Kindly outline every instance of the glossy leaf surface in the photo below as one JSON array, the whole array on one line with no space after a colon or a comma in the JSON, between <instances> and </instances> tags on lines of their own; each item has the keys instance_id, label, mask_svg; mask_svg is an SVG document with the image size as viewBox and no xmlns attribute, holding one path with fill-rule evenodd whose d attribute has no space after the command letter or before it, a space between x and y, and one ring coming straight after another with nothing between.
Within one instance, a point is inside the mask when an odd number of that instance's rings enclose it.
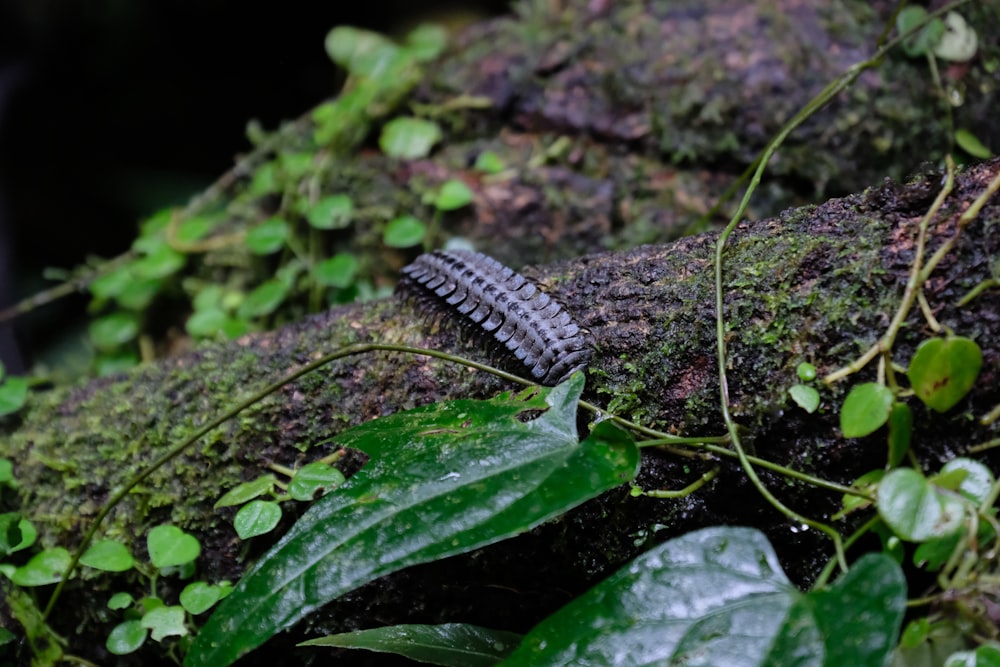
<instances>
[{"instance_id":1,"label":"glossy leaf surface","mask_svg":"<svg viewBox=\"0 0 1000 667\"><path fill-rule=\"evenodd\" d=\"M982 365L982 352L975 342L967 338L952 336L947 338L933 338L920 344L910 364L908 376L915 393L927 406L939 412L945 412L958 403L974 385Z\"/></svg>"},{"instance_id":2,"label":"glossy leaf surface","mask_svg":"<svg viewBox=\"0 0 1000 667\"><path fill-rule=\"evenodd\" d=\"M209 619L195 641L184 664L223 667L320 606L369 581L402 568L474 549L522 532L634 477L638 466L638 451L629 435L608 422L600 424L586 441L576 441L576 407L584 381L579 373L556 388L533 388L514 396L506 394L488 401L463 400L427 406L362 425L337 436L337 443L366 452L372 459L339 489L322 497L245 577Z\"/></svg>"},{"instance_id":3,"label":"glossy leaf surface","mask_svg":"<svg viewBox=\"0 0 1000 667\"><path fill-rule=\"evenodd\" d=\"M883 555L863 557L849 573L828 590L803 595L786 578L769 543L760 532L745 528L719 527L693 532L665 543L638 558L534 628L502 666L569 666L724 665L728 667L882 665L895 643L904 610L906 590L902 572L891 559Z\"/></svg>"}]
</instances>

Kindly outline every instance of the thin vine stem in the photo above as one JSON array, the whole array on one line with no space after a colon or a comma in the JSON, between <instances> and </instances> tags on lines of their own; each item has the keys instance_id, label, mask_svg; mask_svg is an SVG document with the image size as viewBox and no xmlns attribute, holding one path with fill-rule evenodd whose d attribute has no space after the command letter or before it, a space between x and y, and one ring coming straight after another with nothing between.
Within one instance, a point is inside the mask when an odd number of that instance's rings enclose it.
<instances>
[{"instance_id":1,"label":"thin vine stem","mask_svg":"<svg viewBox=\"0 0 1000 667\"><path fill-rule=\"evenodd\" d=\"M914 257L904 293L893 319L882 337L863 355L850 364L829 374L823 378L823 382L829 385L861 370L877 356L888 354L893 347L897 335L916 301L926 279L922 277L923 259L926 243L927 230L931 221L935 217L954 188L955 165L950 155L946 159L947 173L945 182L934 201L918 225L918 233Z\"/></svg>"},{"instance_id":2,"label":"thin vine stem","mask_svg":"<svg viewBox=\"0 0 1000 667\"><path fill-rule=\"evenodd\" d=\"M727 357L723 284L724 249L727 241L740 222L752 196L760 182L764 171L773 154L796 128L854 82L862 72L878 65L891 49L922 27L917 25L913 29L885 42L871 58L851 66L836 80L829 84L788 121L768 144L759 158L751 180L735 213L720 235L716 244L715 263L716 339L719 377L720 405L724 421L734 449L745 472L758 491L778 510L788 517L827 534L833 542L838 562L843 570L847 571L847 563L841 535L832 527L801 515L779 501L763 484L756 473L741 443L737 425L731 416L726 363ZM928 15L928 19L938 17L969 0L958 0Z\"/></svg>"},{"instance_id":3,"label":"thin vine stem","mask_svg":"<svg viewBox=\"0 0 1000 667\"><path fill-rule=\"evenodd\" d=\"M286 385L317 369L339 359L358 354L377 351L402 352L460 362L467 366L490 373L511 381L526 384L531 384L522 378L478 362L462 359L447 353L404 345L376 343L358 343L339 348L312 361L276 380L208 421L155 459L147 466L109 496L91 523L74 553L64 575L57 584L42 614L43 621L49 617L64 587L79 563L81 557L110 511L137 486L158 470L181 454L208 433ZM142 435L137 442L146 437Z\"/></svg>"}]
</instances>

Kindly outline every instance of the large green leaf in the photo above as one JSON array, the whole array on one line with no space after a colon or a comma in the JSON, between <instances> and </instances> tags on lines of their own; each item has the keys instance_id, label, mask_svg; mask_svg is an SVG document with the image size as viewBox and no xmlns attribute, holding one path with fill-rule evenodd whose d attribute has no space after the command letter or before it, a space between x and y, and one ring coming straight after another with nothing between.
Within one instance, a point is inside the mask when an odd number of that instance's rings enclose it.
<instances>
[{"instance_id":1,"label":"large green leaf","mask_svg":"<svg viewBox=\"0 0 1000 667\"><path fill-rule=\"evenodd\" d=\"M372 460L340 488L320 499L255 567L250 570L209 619L194 642L185 665L223 667L320 606L369 581L402 568L470 550L518 534L635 476L639 454L629 434L607 422L600 424L583 444L576 437L576 407L584 381L579 373L556 388L537 388L487 401L462 400L428 406L359 426L338 436L338 443L367 452Z\"/></svg>"},{"instance_id":2,"label":"large green leaf","mask_svg":"<svg viewBox=\"0 0 1000 667\"><path fill-rule=\"evenodd\" d=\"M728 667L882 665L895 644L905 605L905 582L899 567L886 555L865 556L831 590L802 594L788 582L766 537L750 528L718 527L690 533L654 548L535 627L502 666L573 666L724 665Z\"/></svg>"}]
</instances>

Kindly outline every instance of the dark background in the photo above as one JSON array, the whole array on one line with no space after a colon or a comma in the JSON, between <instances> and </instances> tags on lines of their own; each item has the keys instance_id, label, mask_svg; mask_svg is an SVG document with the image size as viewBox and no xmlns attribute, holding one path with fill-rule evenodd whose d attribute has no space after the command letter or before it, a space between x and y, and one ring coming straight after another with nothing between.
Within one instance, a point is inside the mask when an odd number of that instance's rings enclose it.
<instances>
[{"instance_id":1,"label":"dark background","mask_svg":"<svg viewBox=\"0 0 1000 667\"><path fill-rule=\"evenodd\" d=\"M262 4L223 0L0 0L0 308L57 283L42 277L48 267L72 269L90 256L112 257L129 247L140 218L166 205L181 204L224 172L237 154L249 148L244 129L252 117L271 130L282 120L295 118L337 91L342 77L323 51L324 36L335 25L350 24L398 35L425 19L455 26L507 11L507 0L372 0L366 3L292 1ZM46 308L14 322L18 345L0 323L0 358L11 372L20 372L82 319L87 300L82 296Z\"/></svg>"}]
</instances>

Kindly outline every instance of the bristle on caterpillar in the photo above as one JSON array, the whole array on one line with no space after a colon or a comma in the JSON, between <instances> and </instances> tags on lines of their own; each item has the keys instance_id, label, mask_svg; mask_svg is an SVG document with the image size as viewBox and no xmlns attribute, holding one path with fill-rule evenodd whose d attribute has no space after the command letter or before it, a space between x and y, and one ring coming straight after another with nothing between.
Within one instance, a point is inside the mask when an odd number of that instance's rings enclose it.
<instances>
[{"instance_id":1,"label":"bristle on caterpillar","mask_svg":"<svg viewBox=\"0 0 1000 667\"><path fill-rule=\"evenodd\" d=\"M424 254L402 269L402 275L397 291L430 301L485 334L491 334L540 384L553 386L569 377L574 371L584 368L590 360L591 348L588 338L562 306L525 277L484 254L467 250L448 250Z\"/></svg>"}]
</instances>

